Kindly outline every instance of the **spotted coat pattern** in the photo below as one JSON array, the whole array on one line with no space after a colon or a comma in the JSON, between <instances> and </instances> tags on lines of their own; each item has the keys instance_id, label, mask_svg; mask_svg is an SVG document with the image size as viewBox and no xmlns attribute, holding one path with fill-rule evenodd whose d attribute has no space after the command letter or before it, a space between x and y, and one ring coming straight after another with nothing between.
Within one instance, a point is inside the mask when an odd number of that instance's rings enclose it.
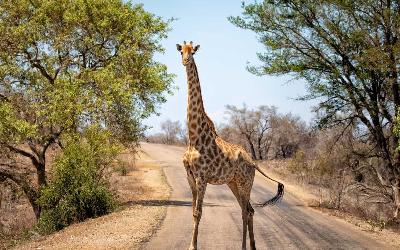
<instances>
[{"instance_id":1,"label":"spotted coat pattern","mask_svg":"<svg viewBox=\"0 0 400 250\"><path fill-rule=\"evenodd\" d=\"M237 199L242 209L243 227L243 242L242 249L246 248L247 225L249 227L250 243L253 250L255 247L253 228L253 215L254 211L249 202L251 189L253 184L255 173L255 164L248 153L240 146L225 141L217 135L213 122L207 115L204 109L199 78L197 68L193 56L198 47L197 45L195 50L191 43L187 45L185 42L183 46L177 44L178 51L182 53L182 61L186 69L188 84L188 97L187 120L189 139L189 145L183 157L183 163L187 173L188 182L190 186L193 196L193 205L194 227L190 249L197 249L197 241L198 225L201 217L202 209L202 204L207 184L217 184L215 185L227 184L230 188Z\"/></svg>"}]
</instances>

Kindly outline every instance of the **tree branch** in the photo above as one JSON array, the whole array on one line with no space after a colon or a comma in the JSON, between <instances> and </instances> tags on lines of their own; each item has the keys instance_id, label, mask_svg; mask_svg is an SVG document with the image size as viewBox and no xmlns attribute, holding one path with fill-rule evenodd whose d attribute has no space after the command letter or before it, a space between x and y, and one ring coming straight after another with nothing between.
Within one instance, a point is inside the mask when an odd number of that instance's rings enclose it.
<instances>
[{"instance_id":1,"label":"tree branch","mask_svg":"<svg viewBox=\"0 0 400 250\"><path fill-rule=\"evenodd\" d=\"M4 145L13 152L17 153L30 159L31 159L32 163L36 166L40 165L39 164L39 162L37 158L32 154L28 152L23 150L10 145Z\"/></svg>"}]
</instances>

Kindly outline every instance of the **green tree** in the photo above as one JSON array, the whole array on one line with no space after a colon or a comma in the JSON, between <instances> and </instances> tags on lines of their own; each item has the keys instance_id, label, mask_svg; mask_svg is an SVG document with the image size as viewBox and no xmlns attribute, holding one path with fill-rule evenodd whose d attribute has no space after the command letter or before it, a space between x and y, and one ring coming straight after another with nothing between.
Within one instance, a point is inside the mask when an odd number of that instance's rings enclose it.
<instances>
[{"instance_id":1,"label":"green tree","mask_svg":"<svg viewBox=\"0 0 400 250\"><path fill-rule=\"evenodd\" d=\"M263 64L259 67L249 67L250 71L258 75L269 74L275 75L290 74L306 80L309 92L303 99L316 99L320 101L318 106L319 124L322 128L336 125L353 126L357 128L355 132L359 138L369 141L371 145L371 153L362 157L377 159L373 165L378 181L391 192L395 210L394 216L397 217L400 206L400 154L396 149L398 144L399 136L394 133L395 112L400 106L399 83L398 74L400 58L400 2L389 0L384 1L370 0L353 1L349 0L334 0L330 1L316 0L305 1L299 0L268 0L261 2L257 2L243 6L244 11L242 17L229 17L230 21L239 27L256 32L266 51L257 55Z\"/></svg>"},{"instance_id":2,"label":"green tree","mask_svg":"<svg viewBox=\"0 0 400 250\"><path fill-rule=\"evenodd\" d=\"M57 158L52 168L52 177L50 183L41 190L41 195L37 202L41 206L43 211L38 223L38 227L42 233L50 233L54 231L59 230L75 222L82 221L86 219L100 216L112 211L116 203L113 193L109 187L110 166L117 155L120 151L120 147L109 140L110 133L94 126L86 129L82 138L75 138L69 139L67 144L62 153Z\"/></svg>"},{"instance_id":3,"label":"green tree","mask_svg":"<svg viewBox=\"0 0 400 250\"><path fill-rule=\"evenodd\" d=\"M169 23L154 15L143 10L142 6L119 0L85 0L67 1L45 0L6 0L0 2L0 179L9 178L21 186L31 203L37 217L40 217L40 206L35 202L39 195L38 188L46 184L46 153L51 146L56 145L63 147L62 136L71 133L79 133L89 126L96 124L110 132L113 140L125 143L137 142L143 131L141 120L153 113L159 104L165 101L165 95L171 91L172 75L167 73L167 68L153 59L154 54L164 52L158 41L166 37ZM34 174L31 166L23 166L26 160L33 166ZM37 177L37 181L30 180L33 174Z\"/></svg>"}]
</instances>

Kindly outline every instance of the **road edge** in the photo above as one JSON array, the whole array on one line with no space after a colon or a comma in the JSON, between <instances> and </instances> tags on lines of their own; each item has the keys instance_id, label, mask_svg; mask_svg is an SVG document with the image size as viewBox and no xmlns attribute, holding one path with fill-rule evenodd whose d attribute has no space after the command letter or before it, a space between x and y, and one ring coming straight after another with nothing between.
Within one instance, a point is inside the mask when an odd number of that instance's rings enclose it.
<instances>
[{"instance_id":1,"label":"road edge","mask_svg":"<svg viewBox=\"0 0 400 250\"><path fill-rule=\"evenodd\" d=\"M145 249L147 244L148 244L161 228L165 220L168 211L168 207L166 205L162 205L162 207L164 207L162 216L155 226L154 226L150 235L141 241L141 242L138 248L139 250ZM143 150L141 152L151 159L155 165L157 165L160 169L163 184L165 184L168 188L168 194L165 200L165 201L169 201L172 193L172 187L168 180L168 179L165 172L165 167L156 160L155 160L148 154Z\"/></svg>"}]
</instances>

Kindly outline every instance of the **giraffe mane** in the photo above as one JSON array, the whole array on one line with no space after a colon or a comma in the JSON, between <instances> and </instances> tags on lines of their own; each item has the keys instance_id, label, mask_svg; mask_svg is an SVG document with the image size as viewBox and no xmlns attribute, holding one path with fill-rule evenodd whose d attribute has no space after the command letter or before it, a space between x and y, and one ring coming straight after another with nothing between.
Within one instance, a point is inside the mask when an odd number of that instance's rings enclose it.
<instances>
[{"instance_id":1,"label":"giraffe mane","mask_svg":"<svg viewBox=\"0 0 400 250\"><path fill-rule=\"evenodd\" d=\"M209 116L207 115L205 111L204 112L207 124L208 123L210 127L210 129L213 130L211 131L215 133L216 136L217 134L214 123L213 122Z\"/></svg>"}]
</instances>

